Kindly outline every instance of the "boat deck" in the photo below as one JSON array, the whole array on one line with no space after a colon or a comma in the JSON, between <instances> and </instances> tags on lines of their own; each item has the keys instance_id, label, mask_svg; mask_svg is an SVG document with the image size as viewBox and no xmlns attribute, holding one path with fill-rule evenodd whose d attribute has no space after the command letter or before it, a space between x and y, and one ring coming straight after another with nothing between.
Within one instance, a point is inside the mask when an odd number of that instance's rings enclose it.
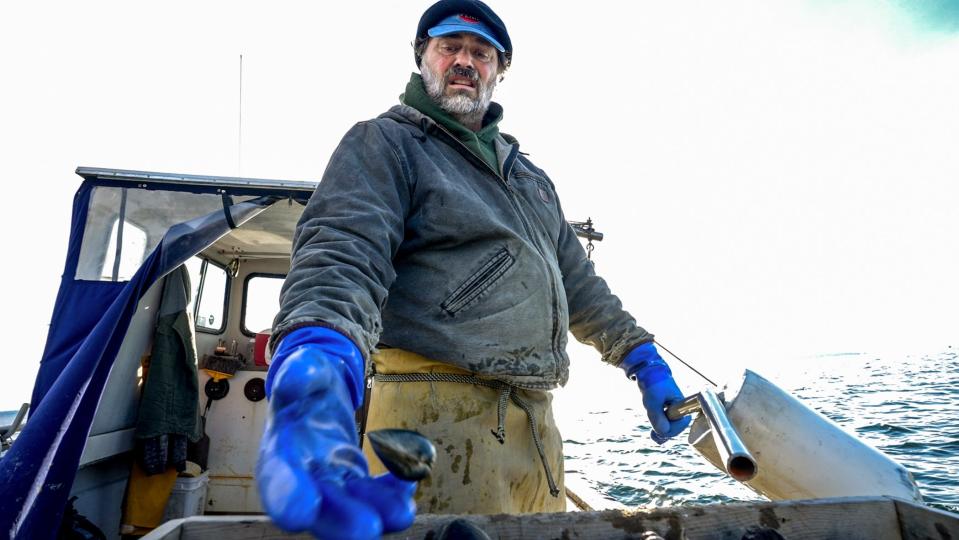
<instances>
[{"instance_id":1,"label":"boat deck","mask_svg":"<svg viewBox=\"0 0 959 540\"><path fill-rule=\"evenodd\" d=\"M434 539L441 527L453 519L464 518L483 529L492 539L583 539L646 538L645 533L654 532L665 540L791 539L896 540L959 538L959 516L902 500L882 497L847 498L736 504L723 504L642 510L609 510L605 511L483 516L421 515L409 530L384 537L391 539ZM286 534L275 528L265 516L203 516L168 522L148 535L143 540L200 540L229 538L233 540L272 538L313 538L307 534Z\"/></svg>"}]
</instances>

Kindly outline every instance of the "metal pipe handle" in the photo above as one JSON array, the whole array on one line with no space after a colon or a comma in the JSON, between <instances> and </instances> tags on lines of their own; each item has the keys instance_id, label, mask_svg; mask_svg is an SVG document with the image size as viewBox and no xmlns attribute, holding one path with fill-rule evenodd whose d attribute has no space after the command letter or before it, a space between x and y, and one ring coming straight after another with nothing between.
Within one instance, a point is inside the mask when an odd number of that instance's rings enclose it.
<instances>
[{"instance_id":1,"label":"metal pipe handle","mask_svg":"<svg viewBox=\"0 0 959 540\"><path fill-rule=\"evenodd\" d=\"M713 436L713 440L729 475L737 481L745 482L755 477L758 471L758 465L727 417L725 407L716 394L711 389L706 389L699 393L669 405L665 411L667 417L671 420L676 420L699 410L708 422Z\"/></svg>"}]
</instances>

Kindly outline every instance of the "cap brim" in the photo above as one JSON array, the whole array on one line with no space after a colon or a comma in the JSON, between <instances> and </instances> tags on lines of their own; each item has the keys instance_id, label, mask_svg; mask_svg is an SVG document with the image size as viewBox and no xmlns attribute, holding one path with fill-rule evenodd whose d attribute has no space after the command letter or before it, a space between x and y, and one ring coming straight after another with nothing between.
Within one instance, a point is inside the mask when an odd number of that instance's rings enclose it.
<instances>
[{"instance_id":1,"label":"cap brim","mask_svg":"<svg viewBox=\"0 0 959 540\"><path fill-rule=\"evenodd\" d=\"M439 37L457 33L468 33L480 36L487 41L500 52L505 52L505 48L494 38L489 34L476 28L475 26L464 24L445 24L443 25L438 25L428 30L429 37Z\"/></svg>"}]
</instances>

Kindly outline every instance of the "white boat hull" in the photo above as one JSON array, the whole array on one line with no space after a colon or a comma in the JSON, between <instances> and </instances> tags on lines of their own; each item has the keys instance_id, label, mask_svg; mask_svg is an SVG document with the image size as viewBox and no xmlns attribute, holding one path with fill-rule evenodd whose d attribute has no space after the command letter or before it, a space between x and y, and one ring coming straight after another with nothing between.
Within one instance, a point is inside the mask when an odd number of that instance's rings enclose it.
<instances>
[{"instance_id":1,"label":"white boat hull","mask_svg":"<svg viewBox=\"0 0 959 540\"><path fill-rule=\"evenodd\" d=\"M921 503L921 496L912 476L904 467L752 371L746 370L741 380L724 388L723 394L728 417L758 464L758 474L744 484L772 500L786 500L862 496L889 496ZM723 471L723 464L713 442L708 423L699 416L690 428L689 442L708 460Z\"/></svg>"}]
</instances>

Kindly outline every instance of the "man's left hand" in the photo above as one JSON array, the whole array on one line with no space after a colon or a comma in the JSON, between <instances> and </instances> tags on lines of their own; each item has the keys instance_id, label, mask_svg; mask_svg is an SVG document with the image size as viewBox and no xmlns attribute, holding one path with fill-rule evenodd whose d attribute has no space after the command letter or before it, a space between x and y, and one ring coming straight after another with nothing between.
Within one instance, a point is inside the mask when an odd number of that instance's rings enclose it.
<instances>
[{"instance_id":1,"label":"man's left hand","mask_svg":"<svg viewBox=\"0 0 959 540\"><path fill-rule=\"evenodd\" d=\"M665 410L670 404L683 400L684 396L673 379L669 367L660 356L652 342L648 342L635 347L619 365L631 379L636 380L643 397L643 403L652 427L651 438L658 444L663 444L670 438L677 436L690 424L691 418L687 416L672 421L667 418Z\"/></svg>"}]
</instances>

